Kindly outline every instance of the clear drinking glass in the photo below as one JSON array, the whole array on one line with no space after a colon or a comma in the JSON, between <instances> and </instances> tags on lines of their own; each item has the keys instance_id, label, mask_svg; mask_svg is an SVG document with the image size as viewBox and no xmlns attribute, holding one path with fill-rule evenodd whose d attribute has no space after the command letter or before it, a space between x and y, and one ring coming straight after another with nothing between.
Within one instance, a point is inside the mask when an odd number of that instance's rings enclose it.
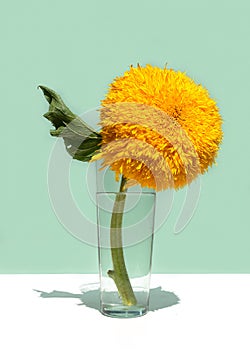
<instances>
[{"instance_id":1,"label":"clear drinking glass","mask_svg":"<svg viewBox=\"0 0 250 350\"><path fill-rule=\"evenodd\" d=\"M97 192L97 199L98 246L101 305L101 312L105 315L120 318L128 318L141 316L147 313L149 304L149 297L152 253L154 229L155 199L155 192Z\"/></svg>"}]
</instances>

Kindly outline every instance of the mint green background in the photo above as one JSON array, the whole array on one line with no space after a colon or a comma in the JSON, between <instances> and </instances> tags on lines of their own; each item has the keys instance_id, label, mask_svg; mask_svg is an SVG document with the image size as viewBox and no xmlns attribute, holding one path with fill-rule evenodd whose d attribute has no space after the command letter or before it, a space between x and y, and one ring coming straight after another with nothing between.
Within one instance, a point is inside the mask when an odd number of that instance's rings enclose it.
<instances>
[{"instance_id":1,"label":"mint green background","mask_svg":"<svg viewBox=\"0 0 250 350\"><path fill-rule=\"evenodd\" d=\"M224 120L224 141L218 159L218 165L202 177L202 190L197 210L183 233L174 236L173 230L185 193L181 191L176 193L172 212L168 220L156 235L154 249L153 272L180 273L250 273L249 247L250 243L250 181L249 142L250 122L249 107L250 85L250 27L249 20L250 4L248 0L228 1L202 1L198 0L180 1L155 0L150 2L106 0L93 1L73 0L67 2L48 0L38 1L24 0L4 2L1 7L1 56L1 174L0 273L97 273L97 249L79 241L69 234L60 223L52 210L47 189L47 168L49 156L55 141L48 135L49 125L42 115L47 109L47 105L40 92L36 88L38 84L44 84L58 91L73 110L79 114L98 105L107 90L108 85L114 77L123 73L131 65L150 63L163 67L166 61L171 68L185 71L197 81L205 85L217 100ZM75 163L76 179L80 179L86 168L84 164Z\"/></svg>"}]
</instances>

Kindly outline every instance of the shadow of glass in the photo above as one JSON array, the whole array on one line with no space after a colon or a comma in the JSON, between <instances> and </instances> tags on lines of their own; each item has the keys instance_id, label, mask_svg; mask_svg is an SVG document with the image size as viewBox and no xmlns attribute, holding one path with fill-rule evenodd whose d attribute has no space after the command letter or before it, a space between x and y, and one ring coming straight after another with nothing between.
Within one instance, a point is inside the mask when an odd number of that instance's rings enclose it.
<instances>
[{"instance_id":1,"label":"shadow of glass","mask_svg":"<svg viewBox=\"0 0 250 350\"><path fill-rule=\"evenodd\" d=\"M81 300L81 303L77 305L84 305L87 307L100 311L100 290L96 283L94 284L96 288L91 287L91 283L88 291L88 285L85 285L84 288L81 288L82 293L76 294L68 292L55 290L51 292L46 292L39 290L33 290L40 293L40 297L45 298L75 298ZM168 291L162 290L162 287L159 287L150 289L149 307L149 311L155 311L178 304L180 300L176 294Z\"/></svg>"}]
</instances>

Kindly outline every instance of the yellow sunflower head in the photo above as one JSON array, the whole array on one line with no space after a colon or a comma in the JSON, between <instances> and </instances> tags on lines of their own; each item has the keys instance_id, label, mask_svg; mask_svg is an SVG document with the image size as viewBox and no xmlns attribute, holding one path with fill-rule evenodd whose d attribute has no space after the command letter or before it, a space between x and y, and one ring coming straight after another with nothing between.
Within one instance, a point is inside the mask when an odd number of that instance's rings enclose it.
<instances>
[{"instance_id":1,"label":"yellow sunflower head","mask_svg":"<svg viewBox=\"0 0 250 350\"><path fill-rule=\"evenodd\" d=\"M197 84L184 73L165 68L153 67L149 64L142 68L139 64L136 68L132 67L121 77L116 78L112 83L106 96L102 103L100 118L102 139L101 151L95 158L103 158L103 167L108 166L116 173L117 177L121 174L132 182L134 181L145 187L161 190L169 188L177 189L189 183L199 175L203 173L214 163L222 138L222 120L215 102L209 95L205 88Z\"/></svg>"}]
</instances>

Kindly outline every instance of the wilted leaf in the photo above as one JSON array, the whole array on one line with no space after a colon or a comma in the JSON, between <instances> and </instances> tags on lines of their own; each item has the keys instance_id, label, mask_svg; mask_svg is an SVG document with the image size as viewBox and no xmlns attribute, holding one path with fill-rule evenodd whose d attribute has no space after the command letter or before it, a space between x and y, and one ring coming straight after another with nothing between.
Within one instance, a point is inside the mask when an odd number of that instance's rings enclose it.
<instances>
[{"instance_id":1,"label":"wilted leaf","mask_svg":"<svg viewBox=\"0 0 250 350\"><path fill-rule=\"evenodd\" d=\"M43 92L49 104L49 111L43 115L51 122L55 129L49 131L51 135L57 137L63 137L67 152L75 159L82 161L89 161L95 153L99 150L101 141L101 135L84 122L81 118L74 114L64 103L60 96L54 91L44 86L38 86Z\"/></svg>"}]
</instances>

